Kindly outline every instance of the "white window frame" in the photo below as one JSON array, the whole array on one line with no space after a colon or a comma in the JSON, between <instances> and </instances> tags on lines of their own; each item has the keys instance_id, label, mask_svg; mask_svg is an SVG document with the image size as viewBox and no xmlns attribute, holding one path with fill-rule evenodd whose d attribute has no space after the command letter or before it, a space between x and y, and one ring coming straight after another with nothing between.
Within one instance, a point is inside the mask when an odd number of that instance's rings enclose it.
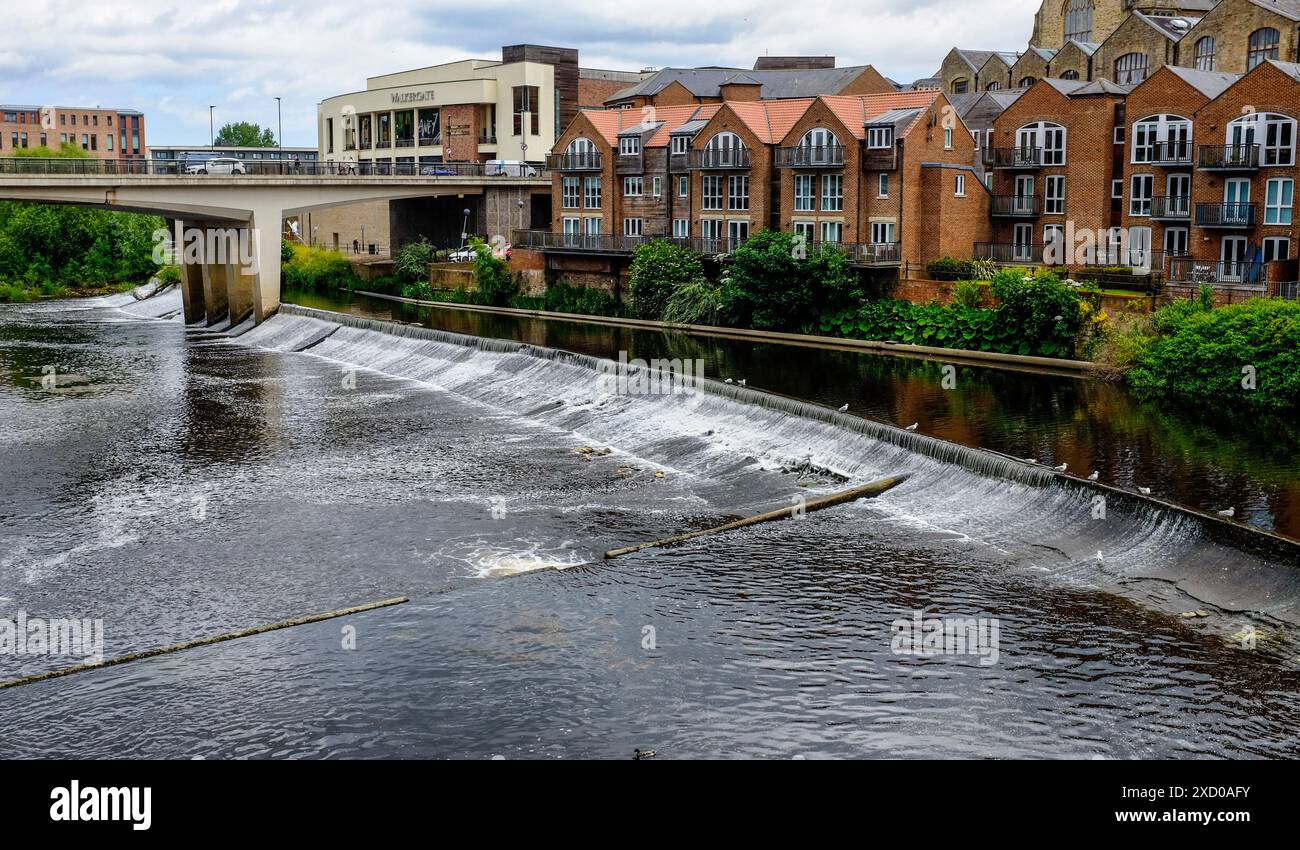
<instances>
[{"instance_id":1,"label":"white window frame","mask_svg":"<svg viewBox=\"0 0 1300 850\"><path fill-rule=\"evenodd\" d=\"M1264 224L1290 226L1293 221L1294 183L1293 178L1271 178L1266 182ZM1278 195L1275 203L1274 199L1274 189L1276 185ZM1285 200L1283 200L1283 193L1285 189Z\"/></svg>"},{"instance_id":2,"label":"white window frame","mask_svg":"<svg viewBox=\"0 0 1300 850\"><path fill-rule=\"evenodd\" d=\"M676 135L671 137L671 154L676 155L680 155L685 154L689 151L690 137L683 135Z\"/></svg>"},{"instance_id":3,"label":"white window frame","mask_svg":"<svg viewBox=\"0 0 1300 850\"><path fill-rule=\"evenodd\" d=\"M685 175L678 176L678 197L684 198L689 196L689 177Z\"/></svg>"},{"instance_id":4,"label":"white window frame","mask_svg":"<svg viewBox=\"0 0 1300 850\"><path fill-rule=\"evenodd\" d=\"M562 179L562 209L580 209L582 202L582 182L580 177L575 175L565 175Z\"/></svg>"},{"instance_id":5,"label":"white window frame","mask_svg":"<svg viewBox=\"0 0 1300 850\"><path fill-rule=\"evenodd\" d=\"M870 235L872 244L890 244L895 242L896 225L896 221L892 220L878 220L870 222Z\"/></svg>"},{"instance_id":6,"label":"white window frame","mask_svg":"<svg viewBox=\"0 0 1300 850\"><path fill-rule=\"evenodd\" d=\"M641 140L639 136L624 136L619 138L619 156L639 155L641 150L640 146Z\"/></svg>"},{"instance_id":7,"label":"white window frame","mask_svg":"<svg viewBox=\"0 0 1300 850\"><path fill-rule=\"evenodd\" d=\"M750 207L749 180L748 175L729 175L727 181L727 209L733 211L748 211Z\"/></svg>"},{"instance_id":8,"label":"white window frame","mask_svg":"<svg viewBox=\"0 0 1300 850\"><path fill-rule=\"evenodd\" d=\"M839 221L824 220L820 222L820 241L823 243L838 243L842 241L843 229L843 223Z\"/></svg>"},{"instance_id":9,"label":"white window frame","mask_svg":"<svg viewBox=\"0 0 1300 850\"><path fill-rule=\"evenodd\" d=\"M1118 179L1112 179L1111 184L1111 199L1122 199L1123 195L1123 188L1124 184L1122 178Z\"/></svg>"},{"instance_id":10,"label":"white window frame","mask_svg":"<svg viewBox=\"0 0 1300 850\"><path fill-rule=\"evenodd\" d=\"M966 175L963 173L959 173L955 175L955 197L965 197Z\"/></svg>"},{"instance_id":11,"label":"white window frame","mask_svg":"<svg viewBox=\"0 0 1300 850\"><path fill-rule=\"evenodd\" d=\"M662 179L659 175L652 178L652 197L661 197L662 193Z\"/></svg>"},{"instance_id":12,"label":"white window frame","mask_svg":"<svg viewBox=\"0 0 1300 850\"><path fill-rule=\"evenodd\" d=\"M1043 214L1048 215L1061 215L1065 213L1066 175L1047 175L1044 179L1044 199Z\"/></svg>"},{"instance_id":13,"label":"white window frame","mask_svg":"<svg viewBox=\"0 0 1300 850\"><path fill-rule=\"evenodd\" d=\"M721 211L723 209L725 186L724 177L720 175L710 175L706 174L701 177L702 190L701 195L701 209ZM710 191L711 187L717 191Z\"/></svg>"},{"instance_id":14,"label":"white window frame","mask_svg":"<svg viewBox=\"0 0 1300 850\"><path fill-rule=\"evenodd\" d=\"M883 172L878 174L878 198L889 198L889 174Z\"/></svg>"},{"instance_id":15,"label":"white window frame","mask_svg":"<svg viewBox=\"0 0 1300 850\"><path fill-rule=\"evenodd\" d=\"M822 176L821 185L821 210L827 212L842 212L844 208L844 179L842 174L827 174Z\"/></svg>"},{"instance_id":16,"label":"white window frame","mask_svg":"<svg viewBox=\"0 0 1300 850\"><path fill-rule=\"evenodd\" d=\"M867 145L868 149L887 149L893 146L893 126L885 126L883 127L869 127L867 130Z\"/></svg>"},{"instance_id":17,"label":"white window frame","mask_svg":"<svg viewBox=\"0 0 1300 850\"><path fill-rule=\"evenodd\" d=\"M639 176L625 176L623 179L623 193L624 197L639 197L643 196L644 190L644 178Z\"/></svg>"},{"instance_id":18,"label":"white window frame","mask_svg":"<svg viewBox=\"0 0 1300 850\"><path fill-rule=\"evenodd\" d=\"M673 236L677 238L688 238L690 234L690 219L678 218L673 220Z\"/></svg>"},{"instance_id":19,"label":"white window frame","mask_svg":"<svg viewBox=\"0 0 1300 850\"><path fill-rule=\"evenodd\" d=\"M585 177L583 185L583 209L601 209L602 194L601 179L599 175Z\"/></svg>"},{"instance_id":20,"label":"white window frame","mask_svg":"<svg viewBox=\"0 0 1300 850\"><path fill-rule=\"evenodd\" d=\"M944 150L951 150L953 147L953 141L954 139L953 128L947 126L944 130Z\"/></svg>"},{"instance_id":21,"label":"white window frame","mask_svg":"<svg viewBox=\"0 0 1300 850\"><path fill-rule=\"evenodd\" d=\"M639 217L624 217L624 237L639 237L643 235L644 220Z\"/></svg>"},{"instance_id":22,"label":"white window frame","mask_svg":"<svg viewBox=\"0 0 1300 850\"><path fill-rule=\"evenodd\" d=\"M810 212L814 210L816 200L814 174L795 174L794 179L794 211L801 212ZM801 186L806 186L807 192L801 194Z\"/></svg>"},{"instance_id":23,"label":"white window frame","mask_svg":"<svg viewBox=\"0 0 1300 850\"><path fill-rule=\"evenodd\" d=\"M1189 227L1168 227L1164 228L1163 247L1168 256L1188 256L1190 242ZM1180 254L1175 248L1180 242L1183 250Z\"/></svg>"},{"instance_id":24,"label":"white window frame","mask_svg":"<svg viewBox=\"0 0 1300 850\"><path fill-rule=\"evenodd\" d=\"M1131 174L1130 187L1129 215L1139 217L1149 217L1151 213L1152 198L1154 191L1154 175L1150 173Z\"/></svg>"}]
</instances>

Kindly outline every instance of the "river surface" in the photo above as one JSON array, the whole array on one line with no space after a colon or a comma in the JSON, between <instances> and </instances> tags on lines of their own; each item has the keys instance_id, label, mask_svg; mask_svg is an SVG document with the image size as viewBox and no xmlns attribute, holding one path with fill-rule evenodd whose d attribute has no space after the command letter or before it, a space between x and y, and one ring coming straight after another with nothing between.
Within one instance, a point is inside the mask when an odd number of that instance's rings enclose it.
<instances>
[{"instance_id":1,"label":"river surface","mask_svg":"<svg viewBox=\"0 0 1300 850\"><path fill-rule=\"evenodd\" d=\"M1098 470L1113 484L1141 483L1189 505L1228 499L1254 523L1295 533L1295 445L1277 436L1214 451L1180 413L1159 424L1115 387L1066 379L962 369L957 391L940 389L936 364L441 311L405 317L422 325L595 355L704 357L709 378L747 377L750 390L721 385L681 397L604 394L587 357L289 310L233 341L186 331L174 295L139 303L118 297L0 308L0 616L102 618L106 657L404 594L402 605L0 691L0 757L628 757L639 747L664 757L1244 757L1300 755L1296 623L1300 622L1300 574L1294 564L1217 543L1194 516L1115 498L1101 518L1089 493L1039 469L962 449L957 442ZM825 494L896 472L911 477L875 500L607 561L602 552ZM996 655L895 653L897 625L918 615L995 620ZM0 679L67 667L78 657L0 654ZM855 416L818 415L783 396L850 406L850 414L921 427L907 440ZM383 302L353 303L354 313L384 313Z\"/></svg>"}]
</instances>

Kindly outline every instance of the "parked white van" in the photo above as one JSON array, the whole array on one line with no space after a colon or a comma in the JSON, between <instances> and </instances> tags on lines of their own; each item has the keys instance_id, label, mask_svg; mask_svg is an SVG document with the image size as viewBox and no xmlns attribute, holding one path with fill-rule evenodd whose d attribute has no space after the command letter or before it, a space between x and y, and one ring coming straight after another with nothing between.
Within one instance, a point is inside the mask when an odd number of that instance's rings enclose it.
<instances>
[{"instance_id":1,"label":"parked white van","mask_svg":"<svg viewBox=\"0 0 1300 850\"><path fill-rule=\"evenodd\" d=\"M501 160L490 160L485 163L485 176L494 176L533 177L539 176L537 168L523 161Z\"/></svg>"}]
</instances>

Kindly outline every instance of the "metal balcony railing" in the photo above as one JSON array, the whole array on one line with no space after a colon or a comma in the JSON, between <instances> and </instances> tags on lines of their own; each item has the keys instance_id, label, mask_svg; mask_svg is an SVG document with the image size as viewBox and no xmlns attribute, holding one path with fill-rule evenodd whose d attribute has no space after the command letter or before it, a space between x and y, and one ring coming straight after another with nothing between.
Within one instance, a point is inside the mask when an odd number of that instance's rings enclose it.
<instances>
[{"instance_id":1,"label":"metal balcony railing","mask_svg":"<svg viewBox=\"0 0 1300 850\"><path fill-rule=\"evenodd\" d=\"M588 151L587 152L554 154L547 156L547 166L551 169L561 171L600 171L603 166L603 158L600 151Z\"/></svg>"},{"instance_id":2,"label":"metal balcony railing","mask_svg":"<svg viewBox=\"0 0 1300 850\"><path fill-rule=\"evenodd\" d=\"M1043 166L1043 149L1039 147L999 147L992 149L991 160L991 167L999 169L1035 169Z\"/></svg>"},{"instance_id":3,"label":"metal balcony railing","mask_svg":"<svg viewBox=\"0 0 1300 850\"><path fill-rule=\"evenodd\" d=\"M1154 219L1177 220L1190 218L1190 196L1156 196L1151 199L1150 216Z\"/></svg>"},{"instance_id":4,"label":"metal balcony railing","mask_svg":"<svg viewBox=\"0 0 1300 850\"><path fill-rule=\"evenodd\" d=\"M778 148L776 166L792 168L828 168L843 167L845 159L845 148L837 143L827 145L804 145Z\"/></svg>"},{"instance_id":5,"label":"metal balcony railing","mask_svg":"<svg viewBox=\"0 0 1300 850\"><path fill-rule=\"evenodd\" d=\"M998 217L1034 217L1039 215L1041 199L1035 195L995 195L991 198L990 209L990 215Z\"/></svg>"},{"instance_id":6,"label":"metal balcony railing","mask_svg":"<svg viewBox=\"0 0 1300 850\"><path fill-rule=\"evenodd\" d=\"M1195 222L1197 226L1211 228L1252 228L1256 222L1256 213L1258 205L1253 203L1196 203L1195 208Z\"/></svg>"},{"instance_id":7,"label":"metal balcony railing","mask_svg":"<svg viewBox=\"0 0 1300 850\"><path fill-rule=\"evenodd\" d=\"M1154 165L1186 165L1192 163L1193 146L1191 142L1186 140L1172 141L1157 142L1145 149L1146 158L1139 161Z\"/></svg>"},{"instance_id":8,"label":"metal balcony railing","mask_svg":"<svg viewBox=\"0 0 1300 850\"><path fill-rule=\"evenodd\" d=\"M1195 285L1201 284L1247 286L1266 288L1268 278L1267 263L1239 261L1222 262L1199 260L1188 257L1174 257L1169 260L1168 280L1172 283Z\"/></svg>"},{"instance_id":9,"label":"metal balcony railing","mask_svg":"<svg viewBox=\"0 0 1300 850\"><path fill-rule=\"evenodd\" d=\"M691 151L688 155L689 167L693 169L748 169L752 163L752 152L749 148L731 147L723 148L708 148Z\"/></svg>"},{"instance_id":10,"label":"metal balcony railing","mask_svg":"<svg viewBox=\"0 0 1300 850\"><path fill-rule=\"evenodd\" d=\"M1231 171L1236 170L1254 170L1259 168L1260 156L1260 146L1256 144L1237 144L1233 145L1200 145L1198 151L1198 167L1202 169Z\"/></svg>"},{"instance_id":11,"label":"metal balcony railing","mask_svg":"<svg viewBox=\"0 0 1300 850\"><path fill-rule=\"evenodd\" d=\"M892 145L887 148L865 148L861 155L862 171L890 171L895 169L897 165L897 148Z\"/></svg>"}]
</instances>

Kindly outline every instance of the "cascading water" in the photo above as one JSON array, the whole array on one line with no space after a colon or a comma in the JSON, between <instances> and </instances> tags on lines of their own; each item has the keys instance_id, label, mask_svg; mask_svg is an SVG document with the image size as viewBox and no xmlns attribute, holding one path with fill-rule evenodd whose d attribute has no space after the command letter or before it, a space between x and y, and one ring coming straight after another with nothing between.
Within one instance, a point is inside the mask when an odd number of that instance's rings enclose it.
<instances>
[{"instance_id":1,"label":"cascading water","mask_svg":"<svg viewBox=\"0 0 1300 850\"><path fill-rule=\"evenodd\" d=\"M1126 593L1159 598L1172 585L1197 600L1234 611L1253 611L1290 623L1300 622L1289 544L1266 538L1261 548L1281 557L1261 557L1213 540L1225 534L1205 519L1157 503L1067 480L1044 468L744 387L706 379L695 393L679 395L618 395L603 391L597 358L505 340L479 338L285 304L279 316L238 338L238 343L309 354L419 382L573 433L579 440L607 444L636 457L743 494L748 479L803 465L823 469L850 485L905 472L910 480L886 496L851 508L932 535L936 545L989 547L1018 569L1050 573L1067 582L1125 588ZM1178 609L1187 602L1180 596L1156 603ZM840 485L823 479L818 489L828 491ZM1251 531L1227 537L1248 542Z\"/></svg>"}]
</instances>

